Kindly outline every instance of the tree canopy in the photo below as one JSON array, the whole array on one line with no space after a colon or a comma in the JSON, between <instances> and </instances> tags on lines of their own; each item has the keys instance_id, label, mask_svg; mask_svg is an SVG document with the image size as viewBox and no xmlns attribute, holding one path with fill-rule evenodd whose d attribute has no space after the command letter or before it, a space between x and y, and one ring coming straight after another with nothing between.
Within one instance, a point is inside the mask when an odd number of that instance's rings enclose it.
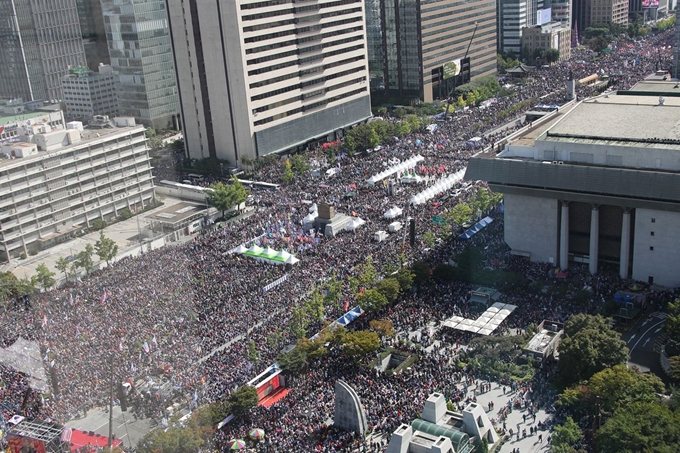
<instances>
[{"instance_id":1,"label":"tree canopy","mask_svg":"<svg viewBox=\"0 0 680 453\"><path fill-rule=\"evenodd\" d=\"M574 412L583 415L594 412L597 403L602 413L609 414L634 402L654 402L659 400L657 394L664 393L665 387L660 378L652 374L643 374L634 369L630 369L624 365L617 365L611 368L607 368L593 375L588 381L565 390L559 397L559 404L569 408Z\"/></svg>"},{"instance_id":2,"label":"tree canopy","mask_svg":"<svg viewBox=\"0 0 680 453\"><path fill-rule=\"evenodd\" d=\"M100 259L108 264L115 258L118 252L118 245L111 239L104 236L103 230L100 230L100 237L98 241L96 241L94 248L96 252Z\"/></svg>"},{"instance_id":3,"label":"tree canopy","mask_svg":"<svg viewBox=\"0 0 680 453\"><path fill-rule=\"evenodd\" d=\"M562 383L568 385L586 380L603 369L624 363L628 357L628 350L625 343L611 327L605 317L583 314L577 314L569 318L565 325L564 335L559 347L560 360L559 365L559 372Z\"/></svg>"},{"instance_id":4,"label":"tree canopy","mask_svg":"<svg viewBox=\"0 0 680 453\"><path fill-rule=\"evenodd\" d=\"M680 451L680 414L671 411L666 405L649 402L636 402L617 410L596 433L595 439L600 453L675 453Z\"/></svg>"}]
</instances>

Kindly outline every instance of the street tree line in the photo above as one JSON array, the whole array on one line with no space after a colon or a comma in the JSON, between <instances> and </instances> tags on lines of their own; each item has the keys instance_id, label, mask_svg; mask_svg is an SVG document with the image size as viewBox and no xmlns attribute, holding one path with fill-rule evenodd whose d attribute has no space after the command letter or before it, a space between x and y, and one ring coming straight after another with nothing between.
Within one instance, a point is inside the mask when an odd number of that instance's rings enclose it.
<instances>
[{"instance_id":1,"label":"street tree line","mask_svg":"<svg viewBox=\"0 0 680 453\"><path fill-rule=\"evenodd\" d=\"M93 257L96 255L108 265L116 256L118 252L118 246L112 239L108 238L100 230L100 237L94 246L87 244L83 250L70 258L60 257L55 263L55 269L64 275L64 280L75 279L83 269L88 275L95 268ZM0 302L35 293L39 289L46 291L54 288L57 282L55 278L57 274L49 269L45 263L41 263L36 266L36 273L32 276L19 279L10 272L0 273Z\"/></svg>"}]
</instances>

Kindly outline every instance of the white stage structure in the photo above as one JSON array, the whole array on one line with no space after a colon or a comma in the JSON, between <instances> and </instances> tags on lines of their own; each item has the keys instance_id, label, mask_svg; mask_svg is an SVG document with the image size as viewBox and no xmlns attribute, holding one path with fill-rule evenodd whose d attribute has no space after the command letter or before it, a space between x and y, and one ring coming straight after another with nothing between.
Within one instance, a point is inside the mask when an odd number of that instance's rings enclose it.
<instances>
[{"instance_id":1,"label":"white stage structure","mask_svg":"<svg viewBox=\"0 0 680 453\"><path fill-rule=\"evenodd\" d=\"M414 205L422 204L436 196L437 194L445 192L452 188L454 185L463 180L465 169L462 169L457 172L439 180L433 185L411 198L410 202Z\"/></svg>"},{"instance_id":2,"label":"white stage structure","mask_svg":"<svg viewBox=\"0 0 680 453\"><path fill-rule=\"evenodd\" d=\"M517 307L514 305L497 302L491 306L475 320L468 319L457 316L454 316L442 322L442 326L449 327L458 330L471 332L486 336L494 332L500 325Z\"/></svg>"},{"instance_id":3,"label":"white stage structure","mask_svg":"<svg viewBox=\"0 0 680 453\"><path fill-rule=\"evenodd\" d=\"M415 168L418 163L425 160L424 156L418 155L410 158L379 173L373 176L367 180L367 184L373 185L378 182L388 177L401 172Z\"/></svg>"}]
</instances>

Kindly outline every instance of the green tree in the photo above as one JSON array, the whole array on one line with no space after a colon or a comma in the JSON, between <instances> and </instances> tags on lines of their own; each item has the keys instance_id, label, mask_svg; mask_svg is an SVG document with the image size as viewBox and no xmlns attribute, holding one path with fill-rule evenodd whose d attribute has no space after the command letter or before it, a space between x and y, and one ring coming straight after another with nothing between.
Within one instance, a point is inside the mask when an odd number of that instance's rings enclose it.
<instances>
[{"instance_id":1,"label":"green tree","mask_svg":"<svg viewBox=\"0 0 680 453\"><path fill-rule=\"evenodd\" d=\"M663 330L665 334L669 336L669 341L675 345L680 345L680 299L676 299L675 301L669 302L667 312L668 310L668 316L663 326Z\"/></svg>"},{"instance_id":2,"label":"green tree","mask_svg":"<svg viewBox=\"0 0 680 453\"><path fill-rule=\"evenodd\" d=\"M550 48L551 49L547 49L544 56L547 63L550 64L559 61L560 55L560 53L558 49Z\"/></svg>"},{"instance_id":3,"label":"green tree","mask_svg":"<svg viewBox=\"0 0 680 453\"><path fill-rule=\"evenodd\" d=\"M595 374L586 382L569 388L560 394L558 401L560 405L567 407L575 414L584 415L593 413L597 405L604 414L611 414L620 407L625 407L633 402L654 402L658 400L657 394L663 393L665 389L663 382L656 376L652 374L643 374L624 365L617 365L611 368L607 368Z\"/></svg>"},{"instance_id":4,"label":"green tree","mask_svg":"<svg viewBox=\"0 0 680 453\"><path fill-rule=\"evenodd\" d=\"M100 238L96 242L94 247L97 255L101 260L106 262L108 267L111 260L115 258L118 252L118 245L111 239L104 236L103 229L100 233Z\"/></svg>"},{"instance_id":5,"label":"green tree","mask_svg":"<svg viewBox=\"0 0 680 453\"><path fill-rule=\"evenodd\" d=\"M363 310L368 311L376 311L388 305L389 301L382 293L375 289L367 289L361 293L356 296L356 300Z\"/></svg>"},{"instance_id":6,"label":"green tree","mask_svg":"<svg viewBox=\"0 0 680 453\"><path fill-rule=\"evenodd\" d=\"M377 350L380 346L380 342L377 333L360 329L359 331L353 331L347 332L344 336L343 352L348 356L359 358L363 357Z\"/></svg>"},{"instance_id":7,"label":"green tree","mask_svg":"<svg viewBox=\"0 0 680 453\"><path fill-rule=\"evenodd\" d=\"M395 117L398 118L404 118L406 115L406 110L402 107L397 107L395 110Z\"/></svg>"},{"instance_id":8,"label":"green tree","mask_svg":"<svg viewBox=\"0 0 680 453\"><path fill-rule=\"evenodd\" d=\"M410 270L411 270L414 276L414 283L417 284L423 283L429 279L431 270L428 264L421 262L414 262L411 266Z\"/></svg>"},{"instance_id":9,"label":"green tree","mask_svg":"<svg viewBox=\"0 0 680 453\"><path fill-rule=\"evenodd\" d=\"M377 283L379 276L378 272L373 263L372 255L368 255L364 263L357 265L353 270L353 275L348 280L351 292L355 294L362 288L366 289L371 288Z\"/></svg>"},{"instance_id":10,"label":"green tree","mask_svg":"<svg viewBox=\"0 0 680 453\"><path fill-rule=\"evenodd\" d=\"M561 425L555 426L552 436L551 453L558 451L556 449L567 447L571 447L579 441L582 437L582 432L578 425L571 417L567 417L566 421Z\"/></svg>"},{"instance_id":11,"label":"green tree","mask_svg":"<svg viewBox=\"0 0 680 453\"><path fill-rule=\"evenodd\" d=\"M359 149L372 149L380 144L380 138L376 131L368 124L364 124L356 127L349 132L349 135L353 136Z\"/></svg>"},{"instance_id":12,"label":"green tree","mask_svg":"<svg viewBox=\"0 0 680 453\"><path fill-rule=\"evenodd\" d=\"M314 318L318 320L323 320L324 317L325 299L318 288L314 288L309 297L305 303L305 312Z\"/></svg>"},{"instance_id":13,"label":"green tree","mask_svg":"<svg viewBox=\"0 0 680 453\"><path fill-rule=\"evenodd\" d=\"M248 345L248 359L256 365L259 359L259 351L256 344L254 340L249 340Z\"/></svg>"},{"instance_id":14,"label":"green tree","mask_svg":"<svg viewBox=\"0 0 680 453\"><path fill-rule=\"evenodd\" d=\"M95 219L91 222L91 226L92 230L97 231L103 230L107 225L107 222L101 219Z\"/></svg>"},{"instance_id":15,"label":"green tree","mask_svg":"<svg viewBox=\"0 0 680 453\"><path fill-rule=\"evenodd\" d=\"M231 175L231 183L229 186L230 196L233 201L233 205L240 211L241 204L246 202L249 192L243 185L236 175Z\"/></svg>"},{"instance_id":16,"label":"green tree","mask_svg":"<svg viewBox=\"0 0 680 453\"><path fill-rule=\"evenodd\" d=\"M673 412L664 404L647 402L643 403L636 402L618 410L605 423L595 436L596 443L600 453L674 453L680 451L680 414Z\"/></svg>"},{"instance_id":17,"label":"green tree","mask_svg":"<svg viewBox=\"0 0 680 453\"><path fill-rule=\"evenodd\" d=\"M8 300L17 296L18 295L19 281L13 273L9 272L0 272L0 307L2 302L8 301Z\"/></svg>"},{"instance_id":18,"label":"green tree","mask_svg":"<svg viewBox=\"0 0 680 453\"><path fill-rule=\"evenodd\" d=\"M415 277L414 273L409 269L401 267L397 272L395 277L399 283L401 292L405 292L410 290L413 284Z\"/></svg>"},{"instance_id":19,"label":"green tree","mask_svg":"<svg viewBox=\"0 0 680 453\"><path fill-rule=\"evenodd\" d=\"M76 262L78 267L84 269L88 275L94 267L93 257L95 253L94 247L90 244L87 244L84 250L80 251L76 256Z\"/></svg>"},{"instance_id":20,"label":"green tree","mask_svg":"<svg viewBox=\"0 0 680 453\"><path fill-rule=\"evenodd\" d=\"M30 277L24 277L19 279L17 287L18 295L30 295L36 293L36 288L39 284L37 275L34 275Z\"/></svg>"},{"instance_id":21,"label":"green tree","mask_svg":"<svg viewBox=\"0 0 680 453\"><path fill-rule=\"evenodd\" d=\"M466 104L470 106L475 106L478 101L477 97L475 96L474 92L468 92L466 96Z\"/></svg>"},{"instance_id":22,"label":"green tree","mask_svg":"<svg viewBox=\"0 0 680 453\"><path fill-rule=\"evenodd\" d=\"M276 361L283 371L287 374L292 375L296 375L303 371L306 365L307 356L301 349L297 347L288 352L280 354L276 359Z\"/></svg>"},{"instance_id":23,"label":"green tree","mask_svg":"<svg viewBox=\"0 0 680 453\"><path fill-rule=\"evenodd\" d=\"M42 287L43 290L47 290L53 287L56 282L54 278L55 274L54 272L50 271L44 263L40 263L36 268L37 275L36 276L38 284Z\"/></svg>"},{"instance_id":24,"label":"green tree","mask_svg":"<svg viewBox=\"0 0 680 453\"><path fill-rule=\"evenodd\" d=\"M292 308L292 316L288 326L291 334L295 338L301 338L305 337L307 333L307 329L309 322L308 315L306 307L302 306Z\"/></svg>"},{"instance_id":25,"label":"green tree","mask_svg":"<svg viewBox=\"0 0 680 453\"><path fill-rule=\"evenodd\" d=\"M303 155L299 154L293 154L289 160L291 161L292 167L296 174L300 176L304 175L309 169L309 161L307 157Z\"/></svg>"},{"instance_id":26,"label":"green tree","mask_svg":"<svg viewBox=\"0 0 680 453\"><path fill-rule=\"evenodd\" d=\"M473 213L472 207L467 203L461 202L454 206L447 214L447 218L451 220L455 226L462 226L470 221L471 221Z\"/></svg>"},{"instance_id":27,"label":"green tree","mask_svg":"<svg viewBox=\"0 0 680 453\"><path fill-rule=\"evenodd\" d=\"M290 159L285 159L283 163L283 171L282 180L287 183L291 182L295 179L295 175L293 171L292 163L291 163Z\"/></svg>"},{"instance_id":28,"label":"green tree","mask_svg":"<svg viewBox=\"0 0 680 453\"><path fill-rule=\"evenodd\" d=\"M258 400L257 390L253 387L249 385L243 385L234 392L229 395L228 401L231 411L235 416L240 417L246 415L253 408L257 406Z\"/></svg>"},{"instance_id":29,"label":"green tree","mask_svg":"<svg viewBox=\"0 0 680 453\"><path fill-rule=\"evenodd\" d=\"M424 245L429 248L435 247L434 246L436 242L436 235L431 231L426 231L422 237Z\"/></svg>"},{"instance_id":30,"label":"green tree","mask_svg":"<svg viewBox=\"0 0 680 453\"><path fill-rule=\"evenodd\" d=\"M628 350L625 343L611 327L606 319L601 316L595 316L584 314L572 315L565 324L564 335L559 347L560 360L558 366L562 382L567 385L588 379L596 373L606 368L625 363L628 357Z\"/></svg>"},{"instance_id":31,"label":"green tree","mask_svg":"<svg viewBox=\"0 0 680 453\"><path fill-rule=\"evenodd\" d=\"M55 267L58 271L63 273L65 279L69 279L67 274L69 266L69 262L65 257L61 257L55 262Z\"/></svg>"},{"instance_id":32,"label":"green tree","mask_svg":"<svg viewBox=\"0 0 680 453\"><path fill-rule=\"evenodd\" d=\"M171 427L166 431L162 429L156 429L146 434L138 443L136 449L137 453L195 453L199 452L204 442L201 438L198 431L189 427L185 428L175 427Z\"/></svg>"},{"instance_id":33,"label":"green tree","mask_svg":"<svg viewBox=\"0 0 680 453\"><path fill-rule=\"evenodd\" d=\"M121 220L127 220L131 218L133 214L132 213L129 208L125 208L121 210L120 210L118 214L118 216L120 219Z\"/></svg>"},{"instance_id":34,"label":"green tree","mask_svg":"<svg viewBox=\"0 0 680 453\"><path fill-rule=\"evenodd\" d=\"M233 207L235 205L235 201L233 197L233 193L227 185L221 182L210 185L210 189L206 191L208 204L221 212L222 217L224 218L226 211Z\"/></svg>"},{"instance_id":35,"label":"green tree","mask_svg":"<svg viewBox=\"0 0 680 453\"><path fill-rule=\"evenodd\" d=\"M385 296L389 303L393 303L398 297L401 291L399 281L395 278L385 278L379 282L376 288L381 294Z\"/></svg>"},{"instance_id":36,"label":"green tree","mask_svg":"<svg viewBox=\"0 0 680 453\"><path fill-rule=\"evenodd\" d=\"M606 38L605 38L601 36L597 36L587 41L587 45L594 51L596 52L600 52L606 48L608 47L609 43Z\"/></svg>"},{"instance_id":37,"label":"green tree","mask_svg":"<svg viewBox=\"0 0 680 453\"><path fill-rule=\"evenodd\" d=\"M152 128L147 128L146 133L147 143L150 149L155 151L163 147L163 143L162 136L157 135L156 131Z\"/></svg>"}]
</instances>

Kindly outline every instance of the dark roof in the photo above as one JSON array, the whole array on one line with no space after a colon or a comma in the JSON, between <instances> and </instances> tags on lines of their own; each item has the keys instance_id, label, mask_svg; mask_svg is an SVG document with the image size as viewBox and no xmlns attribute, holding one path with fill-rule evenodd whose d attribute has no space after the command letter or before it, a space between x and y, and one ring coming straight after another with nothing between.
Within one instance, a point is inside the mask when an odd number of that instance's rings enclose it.
<instances>
[{"instance_id":1,"label":"dark roof","mask_svg":"<svg viewBox=\"0 0 680 453\"><path fill-rule=\"evenodd\" d=\"M674 203L680 203L680 173L661 172L638 169L621 168L568 164L556 164L515 159L491 158L471 158L465 175L466 180L484 180L491 184L520 187L532 189L572 192Z\"/></svg>"},{"instance_id":2,"label":"dark roof","mask_svg":"<svg viewBox=\"0 0 680 453\"><path fill-rule=\"evenodd\" d=\"M535 69L535 66L531 66L522 64L519 64L513 68L507 69L506 70L507 73L515 74L520 73L527 73Z\"/></svg>"}]
</instances>

